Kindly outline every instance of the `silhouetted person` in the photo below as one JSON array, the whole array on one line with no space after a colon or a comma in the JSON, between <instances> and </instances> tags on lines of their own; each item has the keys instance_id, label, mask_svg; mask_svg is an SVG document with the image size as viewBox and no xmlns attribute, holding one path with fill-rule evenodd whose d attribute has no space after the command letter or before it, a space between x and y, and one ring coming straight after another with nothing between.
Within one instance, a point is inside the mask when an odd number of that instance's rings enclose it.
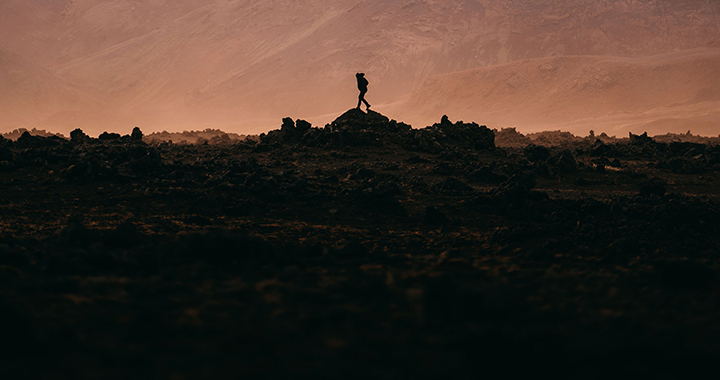
<instances>
[{"instance_id":1,"label":"silhouetted person","mask_svg":"<svg viewBox=\"0 0 720 380\"><path fill-rule=\"evenodd\" d=\"M362 103L366 104L367 110L371 109L370 108L370 104L364 99L364 95L368 92L368 87L369 82L367 80L364 76L364 73L356 73L357 84L360 91L359 99L357 109L360 109Z\"/></svg>"}]
</instances>

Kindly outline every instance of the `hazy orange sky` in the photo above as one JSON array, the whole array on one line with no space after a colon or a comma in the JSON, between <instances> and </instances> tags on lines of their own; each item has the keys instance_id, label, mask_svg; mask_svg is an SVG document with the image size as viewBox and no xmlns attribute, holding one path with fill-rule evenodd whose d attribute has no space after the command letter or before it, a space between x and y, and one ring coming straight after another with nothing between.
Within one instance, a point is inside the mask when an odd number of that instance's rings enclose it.
<instances>
[{"instance_id":1,"label":"hazy orange sky","mask_svg":"<svg viewBox=\"0 0 720 380\"><path fill-rule=\"evenodd\" d=\"M217 128L236 133L257 133L279 127L281 117L303 118L322 125L357 103L354 72L366 72L371 85L367 98L378 111L421 128L445 114L497 128L515 126L521 131L561 129L584 135L590 129L624 136L628 131L658 133L686 131L714 135L720 133L718 78L720 39L720 4L713 0L551 0L451 0L447 1L329 0L246 0L242 1L208 0L63 0L45 1L3 0L0 4L0 131L36 127L65 133L79 126L93 136L106 130L127 133L137 124L146 132Z\"/></svg>"}]
</instances>

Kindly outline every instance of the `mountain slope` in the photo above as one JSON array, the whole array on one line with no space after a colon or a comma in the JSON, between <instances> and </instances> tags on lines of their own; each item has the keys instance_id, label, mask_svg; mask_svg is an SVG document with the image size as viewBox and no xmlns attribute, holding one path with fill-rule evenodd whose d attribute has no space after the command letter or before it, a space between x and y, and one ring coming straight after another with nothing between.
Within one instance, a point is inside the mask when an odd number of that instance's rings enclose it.
<instances>
[{"instance_id":1,"label":"mountain slope","mask_svg":"<svg viewBox=\"0 0 720 380\"><path fill-rule=\"evenodd\" d=\"M683 52L650 57L628 58L589 56L573 56L536 59L464 71L430 78L414 93L403 111L408 120L428 122L446 114L454 118L476 120L496 127L520 125L532 129L563 129L583 134L590 129L642 132L645 127L652 134L692 130L696 133L717 134L720 129L720 65L720 49L698 49Z\"/></svg>"},{"instance_id":2,"label":"mountain slope","mask_svg":"<svg viewBox=\"0 0 720 380\"><path fill-rule=\"evenodd\" d=\"M720 39L720 4L713 0L637 1L615 0L298 0L174 0L41 0L32 2L9 0L0 3L0 43L95 96L100 92L107 101L95 110L106 129L142 123L149 130L216 127L242 132L242 122L292 115L305 118L334 113L356 103L354 72L365 71L371 83L368 99L375 107L398 101L429 76L541 57L571 55L642 56L716 45ZM78 118L77 124L93 128L92 124Z\"/></svg>"},{"instance_id":3,"label":"mountain slope","mask_svg":"<svg viewBox=\"0 0 720 380\"><path fill-rule=\"evenodd\" d=\"M87 92L81 91L69 84L46 69L35 65L16 53L0 48L0 126L7 129L37 125L42 125L53 120L54 125L70 123L64 127L69 128L75 118L81 115L87 116L99 104L87 97Z\"/></svg>"},{"instance_id":4,"label":"mountain slope","mask_svg":"<svg viewBox=\"0 0 720 380\"><path fill-rule=\"evenodd\" d=\"M720 16L714 3L701 2L677 3L660 8L649 3L609 1L592 2L582 1L509 1L487 2L457 1L364 1L323 25L311 34L244 71L200 90L206 100L203 105L249 103L251 108L271 110L284 109L294 113L309 109L317 113L326 112L355 102L353 74L358 71L366 71L372 83L369 97L377 103L387 103L410 91L428 76L528 58L570 54L629 55L649 55L712 44L717 35ZM243 95L250 88L254 96L249 99Z\"/></svg>"}]
</instances>

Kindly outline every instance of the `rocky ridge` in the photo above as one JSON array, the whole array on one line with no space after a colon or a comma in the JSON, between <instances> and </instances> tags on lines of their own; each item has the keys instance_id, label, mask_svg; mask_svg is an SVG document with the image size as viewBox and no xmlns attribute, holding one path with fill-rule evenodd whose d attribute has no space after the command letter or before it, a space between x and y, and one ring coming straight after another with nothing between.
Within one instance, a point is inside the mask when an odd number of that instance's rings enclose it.
<instances>
[{"instance_id":1,"label":"rocky ridge","mask_svg":"<svg viewBox=\"0 0 720 380\"><path fill-rule=\"evenodd\" d=\"M642 133L616 142L599 139L563 140L563 145L492 146L502 135L472 123L442 121L417 131L376 113L351 110L320 129L300 120L285 119L281 128L259 138L226 144L145 143L139 128L125 136L108 132L95 139L76 129L68 139L23 134L15 141L0 138L0 321L10 327L0 351L0 371L24 377L248 377L283 378L316 374L378 378L495 375L527 378L545 370L561 378L617 374L681 376L710 370L719 351L711 337L719 335L720 261L717 254L720 232L720 148L717 144L658 141Z\"/></svg>"}]
</instances>

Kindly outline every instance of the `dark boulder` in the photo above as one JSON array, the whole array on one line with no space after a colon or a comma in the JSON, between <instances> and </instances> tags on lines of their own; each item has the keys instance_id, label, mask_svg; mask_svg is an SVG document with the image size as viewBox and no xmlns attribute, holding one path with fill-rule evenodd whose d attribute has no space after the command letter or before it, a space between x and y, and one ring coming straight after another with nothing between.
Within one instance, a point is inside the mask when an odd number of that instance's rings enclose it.
<instances>
[{"instance_id":1,"label":"dark boulder","mask_svg":"<svg viewBox=\"0 0 720 380\"><path fill-rule=\"evenodd\" d=\"M495 197L508 202L509 203L522 203L527 199L536 184L534 176L529 174L521 173L515 175L505 182L500 185L496 192Z\"/></svg>"},{"instance_id":2,"label":"dark boulder","mask_svg":"<svg viewBox=\"0 0 720 380\"><path fill-rule=\"evenodd\" d=\"M399 130L397 125L391 126L391 122L389 118L377 112L370 110L366 113L359 109L354 108L347 111L336 119L325 128L334 131L346 130L353 131L393 132L397 132Z\"/></svg>"},{"instance_id":3,"label":"dark boulder","mask_svg":"<svg viewBox=\"0 0 720 380\"><path fill-rule=\"evenodd\" d=\"M117 133L109 133L105 131L97 138L101 141L112 141L117 140L121 138L121 135Z\"/></svg>"},{"instance_id":4,"label":"dark boulder","mask_svg":"<svg viewBox=\"0 0 720 380\"><path fill-rule=\"evenodd\" d=\"M81 129L77 128L70 133L71 141L73 143L82 143L90 140L90 137L85 134Z\"/></svg>"},{"instance_id":5,"label":"dark boulder","mask_svg":"<svg viewBox=\"0 0 720 380\"><path fill-rule=\"evenodd\" d=\"M25 149L40 148L48 146L52 146L59 145L57 139L50 139L45 137L32 135L26 131L16 140L16 146L19 148Z\"/></svg>"},{"instance_id":6,"label":"dark boulder","mask_svg":"<svg viewBox=\"0 0 720 380\"><path fill-rule=\"evenodd\" d=\"M654 142L652 138L648 136L647 132L645 132L641 135L636 135L630 132L629 135L630 143L634 145L642 145Z\"/></svg>"},{"instance_id":7,"label":"dark boulder","mask_svg":"<svg viewBox=\"0 0 720 380\"><path fill-rule=\"evenodd\" d=\"M301 135L308 131L312 128L312 124L304 120L300 119L297 119L295 125L296 131Z\"/></svg>"},{"instance_id":8,"label":"dark boulder","mask_svg":"<svg viewBox=\"0 0 720 380\"><path fill-rule=\"evenodd\" d=\"M543 162L547 160L551 154L550 150L546 147L533 144L531 144L523 149L523 154L529 161L534 162Z\"/></svg>"},{"instance_id":9,"label":"dark boulder","mask_svg":"<svg viewBox=\"0 0 720 380\"><path fill-rule=\"evenodd\" d=\"M615 149L611 146L604 143L601 139L597 139L594 144L589 148L590 156L597 157L608 157L612 156L616 154Z\"/></svg>"},{"instance_id":10,"label":"dark boulder","mask_svg":"<svg viewBox=\"0 0 720 380\"><path fill-rule=\"evenodd\" d=\"M127 163L135 174L147 174L155 171L161 168L162 164L162 157L159 151L153 148L148 148L143 145L139 145L132 148L129 152L129 160Z\"/></svg>"},{"instance_id":11,"label":"dark boulder","mask_svg":"<svg viewBox=\"0 0 720 380\"><path fill-rule=\"evenodd\" d=\"M282 119L282 124L280 129L271 131L265 135L261 135L261 142L263 145L278 144L298 143L301 141L304 134L312 129L311 124L303 120L298 119L296 122L291 118L287 117Z\"/></svg>"},{"instance_id":12,"label":"dark boulder","mask_svg":"<svg viewBox=\"0 0 720 380\"><path fill-rule=\"evenodd\" d=\"M209 141L209 144L214 145L229 145L233 144L233 141L228 134L224 133L221 134L217 136L213 136Z\"/></svg>"},{"instance_id":13,"label":"dark boulder","mask_svg":"<svg viewBox=\"0 0 720 380\"><path fill-rule=\"evenodd\" d=\"M61 176L66 180L89 180L113 178L118 174L118 168L107 164L106 162L97 160L93 161L84 160L74 163L62 171L61 172Z\"/></svg>"},{"instance_id":14,"label":"dark boulder","mask_svg":"<svg viewBox=\"0 0 720 380\"><path fill-rule=\"evenodd\" d=\"M572 152L568 150L564 150L550 158L549 163L562 173L573 173L578 171L578 164L577 160Z\"/></svg>"},{"instance_id":15,"label":"dark boulder","mask_svg":"<svg viewBox=\"0 0 720 380\"><path fill-rule=\"evenodd\" d=\"M493 131L484 126L480 126L475 123L463 123L461 120L453 124L447 116L443 116L440 123L437 123L430 127L411 131L403 142L403 146L409 150L426 151L432 153L439 153L450 148L457 148L481 150L490 149L495 147L495 135Z\"/></svg>"},{"instance_id":16,"label":"dark boulder","mask_svg":"<svg viewBox=\"0 0 720 380\"><path fill-rule=\"evenodd\" d=\"M131 141L142 141L143 137L143 134L139 127L135 126L137 127L134 127L130 136Z\"/></svg>"},{"instance_id":17,"label":"dark boulder","mask_svg":"<svg viewBox=\"0 0 720 380\"><path fill-rule=\"evenodd\" d=\"M358 109L350 109L331 123L325 126L315 137L315 144L331 147L356 146L383 145L387 143L396 142L406 133L412 128L408 125L391 120L385 116L374 111L369 111L366 113Z\"/></svg>"}]
</instances>

